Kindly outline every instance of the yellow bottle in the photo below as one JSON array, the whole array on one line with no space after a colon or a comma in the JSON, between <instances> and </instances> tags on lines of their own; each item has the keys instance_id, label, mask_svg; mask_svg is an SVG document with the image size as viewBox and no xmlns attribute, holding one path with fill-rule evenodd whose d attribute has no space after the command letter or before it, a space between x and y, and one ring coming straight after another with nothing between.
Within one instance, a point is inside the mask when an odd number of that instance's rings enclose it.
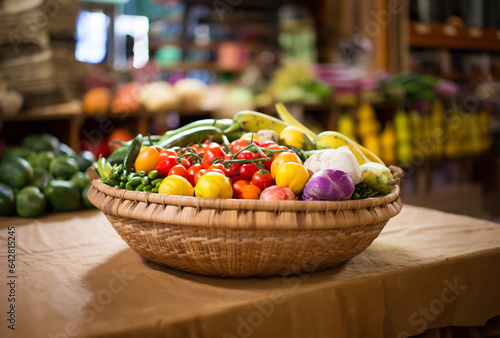
<instances>
[{"instance_id":1,"label":"yellow bottle","mask_svg":"<svg viewBox=\"0 0 500 338\"><path fill-rule=\"evenodd\" d=\"M422 146L423 140L422 120L419 112L415 109L411 109L409 113L409 120L410 128L412 132L413 139L412 140L413 149L418 152L418 157L424 157L424 151Z\"/></svg>"},{"instance_id":2,"label":"yellow bottle","mask_svg":"<svg viewBox=\"0 0 500 338\"><path fill-rule=\"evenodd\" d=\"M431 144L432 154L431 156L434 158L442 158L444 154L444 145L446 136L445 132L444 123L444 115L442 103L439 99L435 99L432 105L430 115Z\"/></svg>"},{"instance_id":3,"label":"yellow bottle","mask_svg":"<svg viewBox=\"0 0 500 338\"><path fill-rule=\"evenodd\" d=\"M459 146L460 152L460 156L469 156L473 154L473 145L471 136L472 132L472 124L470 116L463 111L460 111L459 114L461 123L461 127L459 129L459 140L460 148Z\"/></svg>"},{"instance_id":4,"label":"yellow bottle","mask_svg":"<svg viewBox=\"0 0 500 338\"><path fill-rule=\"evenodd\" d=\"M432 141L432 132L430 119L431 119L429 110L422 115L422 136L423 138L421 146L422 149L426 158L433 157L435 154L435 146Z\"/></svg>"},{"instance_id":5,"label":"yellow bottle","mask_svg":"<svg viewBox=\"0 0 500 338\"><path fill-rule=\"evenodd\" d=\"M369 101L365 99L361 103L358 109L357 117L358 119L357 133L362 140L366 135L373 134L378 134L380 130L380 123L377 119L375 111Z\"/></svg>"},{"instance_id":6,"label":"yellow bottle","mask_svg":"<svg viewBox=\"0 0 500 338\"><path fill-rule=\"evenodd\" d=\"M392 164L396 164L396 147L397 143L396 136L394 128L392 121L387 121L384 129L380 137L380 155L383 161L388 165Z\"/></svg>"},{"instance_id":7,"label":"yellow bottle","mask_svg":"<svg viewBox=\"0 0 500 338\"><path fill-rule=\"evenodd\" d=\"M397 159L402 166L409 166L411 161L413 152L412 143L412 133L409 122L409 118L405 111L400 107L396 112L394 119L394 125L397 143L396 149Z\"/></svg>"},{"instance_id":8,"label":"yellow bottle","mask_svg":"<svg viewBox=\"0 0 500 338\"><path fill-rule=\"evenodd\" d=\"M337 130L339 132L352 140L356 140L355 131L355 124L349 113L345 112L342 112L339 118Z\"/></svg>"},{"instance_id":9,"label":"yellow bottle","mask_svg":"<svg viewBox=\"0 0 500 338\"><path fill-rule=\"evenodd\" d=\"M377 135L378 134L371 133L365 135L362 140L362 143L364 147L373 152L376 156L380 157L380 148L379 139Z\"/></svg>"},{"instance_id":10,"label":"yellow bottle","mask_svg":"<svg viewBox=\"0 0 500 338\"><path fill-rule=\"evenodd\" d=\"M460 129L461 121L460 117L458 113L458 109L455 102L452 102L449 109L448 113L446 117L445 124L446 140L444 144L444 152L447 158L455 158L459 157L460 153Z\"/></svg>"}]
</instances>

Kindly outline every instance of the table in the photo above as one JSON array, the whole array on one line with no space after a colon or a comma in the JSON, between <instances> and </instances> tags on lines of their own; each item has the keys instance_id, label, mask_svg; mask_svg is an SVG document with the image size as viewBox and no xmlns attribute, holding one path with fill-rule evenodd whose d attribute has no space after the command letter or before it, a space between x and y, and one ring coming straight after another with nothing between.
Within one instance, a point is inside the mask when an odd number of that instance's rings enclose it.
<instances>
[{"instance_id":1,"label":"table","mask_svg":"<svg viewBox=\"0 0 500 338\"><path fill-rule=\"evenodd\" d=\"M0 287L1 337L324 337L402 337L419 334L437 336L445 331L434 329L455 326L485 326L477 331L500 329L500 263L500 225L492 222L406 205L401 213L389 221L381 234L366 251L340 266L323 271L285 277L251 278L225 278L201 276L178 271L147 261L130 249L116 233L103 214L97 210L49 215L36 220L0 218L0 266L1 276ZM15 227L15 302L7 302L7 296L11 290L7 259L8 227ZM15 305L15 332L8 328L9 307Z\"/></svg>"}]
</instances>

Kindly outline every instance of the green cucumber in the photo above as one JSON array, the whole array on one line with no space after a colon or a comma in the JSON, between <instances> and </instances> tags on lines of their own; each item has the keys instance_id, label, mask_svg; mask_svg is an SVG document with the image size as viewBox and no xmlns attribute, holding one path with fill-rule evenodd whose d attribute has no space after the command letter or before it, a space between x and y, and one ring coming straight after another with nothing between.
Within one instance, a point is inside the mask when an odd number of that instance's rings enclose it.
<instances>
[{"instance_id":1,"label":"green cucumber","mask_svg":"<svg viewBox=\"0 0 500 338\"><path fill-rule=\"evenodd\" d=\"M197 127L183 131L168 138L162 142L158 143L157 145L165 149L171 148L175 146L187 146L194 143L200 143L210 138L215 142L221 142L223 133L221 129L217 127L211 126L201 126Z\"/></svg>"},{"instance_id":2,"label":"green cucumber","mask_svg":"<svg viewBox=\"0 0 500 338\"><path fill-rule=\"evenodd\" d=\"M200 127L209 126L217 127L222 130L226 129L233 124L233 119L202 119L185 125L179 128L165 132L161 139L156 144L160 144L164 142L168 139L176 135L185 131Z\"/></svg>"}]
</instances>

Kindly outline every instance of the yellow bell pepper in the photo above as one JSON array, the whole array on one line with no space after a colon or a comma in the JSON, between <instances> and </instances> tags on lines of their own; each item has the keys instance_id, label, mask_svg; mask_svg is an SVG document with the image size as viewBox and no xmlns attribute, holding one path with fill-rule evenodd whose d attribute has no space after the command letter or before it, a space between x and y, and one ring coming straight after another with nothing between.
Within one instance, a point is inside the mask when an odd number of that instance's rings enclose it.
<instances>
[{"instance_id":1,"label":"yellow bell pepper","mask_svg":"<svg viewBox=\"0 0 500 338\"><path fill-rule=\"evenodd\" d=\"M305 185L309 179L309 174L307 170L303 165L293 162L289 162L280 166L276 173L276 185L281 186L287 187L291 189L296 196L301 193Z\"/></svg>"},{"instance_id":2,"label":"yellow bell pepper","mask_svg":"<svg viewBox=\"0 0 500 338\"><path fill-rule=\"evenodd\" d=\"M294 162L302 165L302 161L299 157L299 156L294 153L290 152L282 152L277 154L272 162L270 171L274 179L279 168L279 167L286 163L290 162Z\"/></svg>"}]
</instances>

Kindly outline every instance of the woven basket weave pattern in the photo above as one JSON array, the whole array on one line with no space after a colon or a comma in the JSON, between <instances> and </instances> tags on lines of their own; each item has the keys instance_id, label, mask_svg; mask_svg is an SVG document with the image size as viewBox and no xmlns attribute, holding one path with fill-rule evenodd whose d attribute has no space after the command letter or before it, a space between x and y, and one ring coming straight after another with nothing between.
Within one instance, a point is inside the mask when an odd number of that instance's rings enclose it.
<instances>
[{"instance_id":1,"label":"woven basket weave pattern","mask_svg":"<svg viewBox=\"0 0 500 338\"><path fill-rule=\"evenodd\" d=\"M128 191L107 186L100 182L94 171L88 171L93 184L88 193L89 200L103 211L114 228L130 247L147 259L180 270L208 275L239 277L252 276L287 275L292 273L317 271L337 265L356 256L368 247L379 234L389 219L401 211L402 204L397 185L389 195L364 200L335 202L317 201L255 201L206 199L163 195Z\"/></svg>"}]
</instances>

